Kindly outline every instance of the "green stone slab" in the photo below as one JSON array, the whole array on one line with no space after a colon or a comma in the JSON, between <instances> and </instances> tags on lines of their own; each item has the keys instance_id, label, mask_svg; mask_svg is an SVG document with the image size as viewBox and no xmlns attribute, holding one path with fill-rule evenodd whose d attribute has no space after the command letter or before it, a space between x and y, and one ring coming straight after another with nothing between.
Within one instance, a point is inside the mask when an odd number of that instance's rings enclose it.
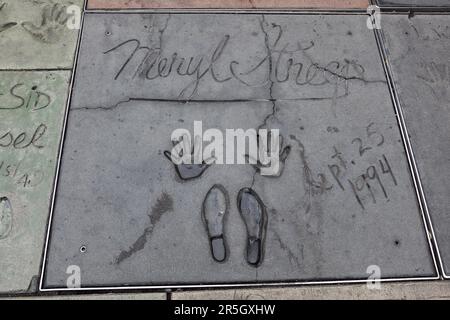
<instances>
[{"instance_id":1,"label":"green stone slab","mask_svg":"<svg viewBox=\"0 0 450 320\"><path fill-rule=\"evenodd\" d=\"M60 0L56 1L50 0L0 0L0 69L45 69L72 68L79 29L74 28L73 17L66 11L71 5L75 5L81 10L83 6L84 0Z\"/></svg>"},{"instance_id":2,"label":"green stone slab","mask_svg":"<svg viewBox=\"0 0 450 320\"><path fill-rule=\"evenodd\" d=\"M61 133L70 75L69 71L45 72L23 72L1 71L0 76L0 268L0 293L15 292L34 291L38 281L48 218L50 201Z\"/></svg>"}]
</instances>

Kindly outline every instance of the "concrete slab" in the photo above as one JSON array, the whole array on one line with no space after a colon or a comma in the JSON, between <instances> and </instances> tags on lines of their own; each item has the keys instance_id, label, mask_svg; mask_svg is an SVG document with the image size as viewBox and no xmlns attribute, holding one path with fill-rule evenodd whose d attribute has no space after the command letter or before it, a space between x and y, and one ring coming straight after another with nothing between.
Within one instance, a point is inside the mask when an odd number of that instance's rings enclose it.
<instances>
[{"instance_id":1,"label":"concrete slab","mask_svg":"<svg viewBox=\"0 0 450 320\"><path fill-rule=\"evenodd\" d=\"M0 52L1 56L0 63L0 69L47 69L72 68L78 34L78 30L70 13L75 11L66 11L69 9L82 8L84 0L63 0L59 1L45 0L0 0ZM78 7L69 7L74 4Z\"/></svg>"},{"instance_id":2,"label":"concrete slab","mask_svg":"<svg viewBox=\"0 0 450 320\"><path fill-rule=\"evenodd\" d=\"M383 17L382 27L385 34L385 43L390 53L389 58L392 64L395 79L405 116L406 123L411 139L430 212L444 264L446 274L450 275L450 241L448 234L450 227L450 222L448 218L450 186L450 151L448 147L450 132L448 125L450 121L450 111L449 107L450 99L450 60L448 54L450 47L450 28L449 15L417 16L410 18L403 16L389 16Z\"/></svg>"},{"instance_id":3,"label":"concrete slab","mask_svg":"<svg viewBox=\"0 0 450 320\"><path fill-rule=\"evenodd\" d=\"M0 292L20 292L36 290L39 277L41 260L49 210L49 205L56 165L57 152L60 136L70 73L65 71L51 72L19 72L1 71L0 76L0 211L1 216L0 231Z\"/></svg>"},{"instance_id":4,"label":"concrete slab","mask_svg":"<svg viewBox=\"0 0 450 320\"><path fill-rule=\"evenodd\" d=\"M396 7L394 6L401 7L449 7L450 5L450 1L448 0L377 0L378 5L381 7Z\"/></svg>"},{"instance_id":5,"label":"concrete slab","mask_svg":"<svg viewBox=\"0 0 450 320\"><path fill-rule=\"evenodd\" d=\"M437 281L433 282L399 283L383 283L379 290L368 289L366 285L345 285L323 286L311 286L291 288L244 289L234 290L195 291L177 292L172 293L172 300L446 300L450 299L450 283L442 281Z\"/></svg>"},{"instance_id":6,"label":"concrete slab","mask_svg":"<svg viewBox=\"0 0 450 320\"><path fill-rule=\"evenodd\" d=\"M222 1L200 0L131 0L88 0L88 9L132 9L141 8L163 9L174 8L178 9L185 8L218 8L222 9L224 8L255 9L259 8L263 9L272 8L278 9L285 8L345 8L365 8L369 5L367 0L276 0L254 0L250 1L246 0L228 0Z\"/></svg>"},{"instance_id":7,"label":"concrete slab","mask_svg":"<svg viewBox=\"0 0 450 320\"><path fill-rule=\"evenodd\" d=\"M167 300L167 293L119 293L121 294L113 293L109 293L107 294L76 294L70 295L64 294L58 295L51 295L29 296L16 297L4 298L0 298L0 300Z\"/></svg>"},{"instance_id":8,"label":"concrete slab","mask_svg":"<svg viewBox=\"0 0 450 320\"><path fill-rule=\"evenodd\" d=\"M231 15L87 14L69 119L59 180L44 284L44 288L66 288L70 265L79 268L82 287L246 283L368 278L367 270L380 269L382 278L435 276L435 270L414 192L390 97L373 32L366 27L366 16L330 15ZM199 178L187 181L179 179L173 164L162 154L171 148L170 136L174 129L183 128L192 131L194 121L203 121L203 128L232 129L266 128L279 129L290 151L280 177L263 177L249 165L213 165ZM268 219L263 263L257 268L246 263L246 228L237 208L237 195L243 187L252 187L266 207ZM217 263L211 256L208 236L202 221L202 204L207 193L215 183L222 185L228 196L228 213L224 224L229 257L224 263Z\"/></svg>"}]
</instances>

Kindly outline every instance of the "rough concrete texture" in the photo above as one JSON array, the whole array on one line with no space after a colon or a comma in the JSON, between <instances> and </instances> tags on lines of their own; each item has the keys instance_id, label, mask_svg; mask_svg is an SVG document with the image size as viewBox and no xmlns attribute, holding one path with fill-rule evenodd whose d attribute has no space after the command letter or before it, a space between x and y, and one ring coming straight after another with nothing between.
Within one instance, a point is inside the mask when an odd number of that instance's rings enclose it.
<instances>
[{"instance_id":1,"label":"rough concrete texture","mask_svg":"<svg viewBox=\"0 0 450 320\"><path fill-rule=\"evenodd\" d=\"M448 53L450 49L450 26L449 15L434 16L416 16L412 18L405 16L389 16L383 17L382 25L385 36L385 43L389 51L389 59L392 63L394 76L416 158L431 216L434 226L441 255L444 261L446 274L450 275L450 239L447 234L450 229L450 221L448 217L450 202L450 151L449 147L450 131L448 125L450 121L450 59Z\"/></svg>"},{"instance_id":2,"label":"rough concrete texture","mask_svg":"<svg viewBox=\"0 0 450 320\"><path fill-rule=\"evenodd\" d=\"M279 300L373 300L371 299L380 300L446 300L450 299L450 282L436 281L434 282L398 283L382 283L380 289L368 289L365 284L351 285L315 286L295 287L256 289L220 290L175 292L171 295L173 300Z\"/></svg>"},{"instance_id":3,"label":"rough concrete texture","mask_svg":"<svg viewBox=\"0 0 450 320\"><path fill-rule=\"evenodd\" d=\"M151 293L115 293L93 294L71 294L49 295L32 296L10 297L0 298L0 300L167 300L167 293L159 293L153 292Z\"/></svg>"},{"instance_id":4,"label":"rough concrete texture","mask_svg":"<svg viewBox=\"0 0 450 320\"><path fill-rule=\"evenodd\" d=\"M52 190L57 154L61 131L70 73L65 71L51 72L21 72L1 71L0 76L0 195L1 200L0 213L1 217L0 232L0 292L14 292L36 290L38 279L49 210L50 197Z\"/></svg>"},{"instance_id":5,"label":"rough concrete texture","mask_svg":"<svg viewBox=\"0 0 450 320\"><path fill-rule=\"evenodd\" d=\"M83 6L84 0L62 0L58 1L46 0L0 0L0 69L43 69L72 68L77 39L79 30L75 28L73 11L67 9L72 5L76 5L80 13Z\"/></svg>"},{"instance_id":6,"label":"rough concrete texture","mask_svg":"<svg viewBox=\"0 0 450 320\"><path fill-rule=\"evenodd\" d=\"M87 14L66 137L46 271L45 288L65 287L67 278L66 269L71 265L80 266L82 287L103 286L151 285L346 279L366 279L368 266L379 265L382 277L420 277L436 275L430 253L373 32L367 28L365 16L227 15ZM164 157L163 151L171 149L170 134L177 128L192 129L195 120L202 120L204 129L244 129L264 127L279 129L291 151L282 175L278 178L261 176L249 165L213 165L198 179L183 181L178 178L173 164ZM235 202L240 188L251 186L267 206L268 220L264 262L256 269L245 261L246 231ZM230 201L225 227L229 256L225 263L217 263L211 258L208 237L201 218L202 202L209 189L217 182L226 188Z\"/></svg>"},{"instance_id":7,"label":"rough concrete texture","mask_svg":"<svg viewBox=\"0 0 450 320\"><path fill-rule=\"evenodd\" d=\"M382 7L398 6L415 7L434 7L443 6L447 7L450 6L450 0L377 0L378 5Z\"/></svg>"},{"instance_id":8,"label":"rough concrete texture","mask_svg":"<svg viewBox=\"0 0 450 320\"><path fill-rule=\"evenodd\" d=\"M365 8L369 5L367 0L276 0L226 0L222 1L200 0L127 0L88 0L88 9L103 9L126 8L214 8L239 8L241 9L272 8L278 9L285 8Z\"/></svg>"}]
</instances>

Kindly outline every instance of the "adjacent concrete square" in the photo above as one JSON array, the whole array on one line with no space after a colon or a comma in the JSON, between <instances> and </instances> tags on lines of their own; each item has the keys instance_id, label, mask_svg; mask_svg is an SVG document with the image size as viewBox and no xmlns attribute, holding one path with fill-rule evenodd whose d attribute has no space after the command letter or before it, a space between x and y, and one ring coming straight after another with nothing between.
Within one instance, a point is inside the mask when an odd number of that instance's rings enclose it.
<instances>
[{"instance_id":1,"label":"adjacent concrete square","mask_svg":"<svg viewBox=\"0 0 450 320\"><path fill-rule=\"evenodd\" d=\"M40 266L49 211L50 197L52 190L56 166L57 152L60 139L70 73L65 71L51 72L19 72L1 71L0 77L0 218L0 292L22 292L28 289L36 290L40 273Z\"/></svg>"},{"instance_id":2,"label":"adjacent concrete square","mask_svg":"<svg viewBox=\"0 0 450 320\"><path fill-rule=\"evenodd\" d=\"M438 281L422 281L413 283L382 283L379 289L369 289L366 284L346 285L318 286L309 286L285 288L243 289L175 292L171 295L173 300L384 300L446 300L450 299L450 282Z\"/></svg>"},{"instance_id":3,"label":"adjacent concrete square","mask_svg":"<svg viewBox=\"0 0 450 320\"><path fill-rule=\"evenodd\" d=\"M150 293L116 293L94 294L64 294L52 295L26 296L16 297L10 298L6 298L3 300L102 300L100 301L107 300L167 300L167 294L162 292L152 292Z\"/></svg>"},{"instance_id":4,"label":"adjacent concrete square","mask_svg":"<svg viewBox=\"0 0 450 320\"><path fill-rule=\"evenodd\" d=\"M447 275L450 275L450 240L448 236L450 228L449 212L450 204L450 151L449 147L450 133L449 125L450 121L450 59L448 53L450 49L450 20L448 15L441 15L425 16L421 15L410 18L403 16L387 16L383 18L382 25L397 87L416 158L437 239Z\"/></svg>"},{"instance_id":5,"label":"adjacent concrete square","mask_svg":"<svg viewBox=\"0 0 450 320\"><path fill-rule=\"evenodd\" d=\"M45 69L72 68L79 29L75 16L82 11L84 0L62 0L58 1L46 0L0 0L0 69Z\"/></svg>"},{"instance_id":6,"label":"adjacent concrete square","mask_svg":"<svg viewBox=\"0 0 450 320\"><path fill-rule=\"evenodd\" d=\"M285 8L365 8L369 5L367 0L276 0L254 0L250 1L246 0L226 0L222 1L200 0L125 0L88 0L88 9L95 9L142 8L159 8L157 9L168 8L232 8L241 9L272 8L276 9Z\"/></svg>"},{"instance_id":7,"label":"adjacent concrete square","mask_svg":"<svg viewBox=\"0 0 450 320\"><path fill-rule=\"evenodd\" d=\"M44 280L44 288L65 288L68 268L78 268L82 287L248 283L289 281L365 279L379 268L382 278L435 276L435 270L412 183L391 100L373 32L366 27L366 15L303 15L87 14L63 154ZM172 163L162 153L171 149L170 134L179 127L192 131L194 121L203 121L203 129L244 129L265 127L280 130L286 146L291 148L280 177L263 177L249 165L211 165L199 179L181 181ZM267 207L268 219L264 261L258 268L248 265L245 258L246 228L237 208L237 194L242 187L252 187ZM208 237L201 216L202 203L209 189L219 183L227 190L229 198L225 232L230 257L223 263L216 263L211 256Z\"/></svg>"},{"instance_id":8,"label":"adjacent concrete square","mask_svg":"<svg viewBox=\"0 0 450 320\"><path fill-rule=\"evenodd\" d=\"M377 0L379 6L384 7L406 6L407 7L437 7L441 6L448 7L450 6L450 0Z\"/></svg>"}]
</instances>

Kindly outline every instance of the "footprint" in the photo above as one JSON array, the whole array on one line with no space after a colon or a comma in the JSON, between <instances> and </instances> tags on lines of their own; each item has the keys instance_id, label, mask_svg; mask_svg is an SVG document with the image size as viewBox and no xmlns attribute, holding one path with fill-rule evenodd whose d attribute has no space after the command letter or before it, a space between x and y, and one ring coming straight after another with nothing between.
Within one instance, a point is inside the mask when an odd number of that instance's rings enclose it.
<instances>
[{"instance_id":1,"label":"footprint","mask_svg":"<svg viewBox=\"0 0 450 320\"><path fill-rule=\"evenodd\" d=\"M9 234L12 228L12 208L9 199L5 197L1 197L0 200L0 239L5 239Z\"/></svg>"},{"instance_id":2,"label":"footprint","mask_svg":"<svg viewBox=\"0 0 450 320\"><path fill-rule=\"evenodd\" d=\"M202 213L202 219L206 227L210 243L211 252L214 260L217 262L224 262L227 257L227 247L224 235L224 220L228 210L228 197L227 192L223 186L216 183L208 192L203 202Z\"/></svg>"},{"instance_id":3,"label":"footprint","mask_svg":"<svg viewBox=\"0 0 450 320\"><path fill-rule=\"evenodd\" d=\"M246 258L248 263L253 266L256 267L260 266L263 260L265 233L267 222L267 212L264 204L260 198L252 188L244 188L239 191L237 202L238 202L238 209L245 223L247 232L247 247Z\"/></svg>"}]
</instances>

